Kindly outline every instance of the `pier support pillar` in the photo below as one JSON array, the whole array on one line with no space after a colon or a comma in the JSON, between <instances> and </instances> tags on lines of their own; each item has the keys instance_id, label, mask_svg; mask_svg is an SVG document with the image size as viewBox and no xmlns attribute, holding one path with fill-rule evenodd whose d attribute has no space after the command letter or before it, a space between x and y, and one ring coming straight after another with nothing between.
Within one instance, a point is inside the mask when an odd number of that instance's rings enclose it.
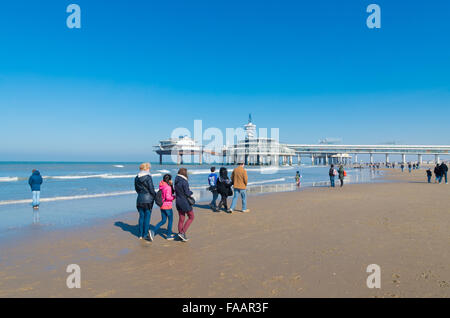
<instances>
[{"instance_id":1,"label":"pier support pillar","mask_svg":"<svg viewBox=\"0 0 450 318\"><path fill-rule=\"evenodd\" d=\"M203 161L203 154L201 151L199 154L199 164L202 165Z\"/></svg>"},{"instance_id":2,"label":"pier support pillar","mask_svg":"<svg viewBox=\"0 0 450 318\"><path fill-rule=\"evenodd\" d=\"M390 162L389 158L389 154L386 154L386 164L389 164Z\"/></svg>"},{"instance_id":3,"label":"pier support pillar","mask_svg":"<svg viewBox=\"0 0 450 318\"><path fill-rule=\"evenodd\" d=\"M374 158L372 152L370 155L370 163L373 164L374 162Z\"/></svg>"},{"instance_id":4,"label":"pier support pillar","mask_svg":"<svg viewBox=\"0 0 450 318\"><path fill-rule=\"evenodd\" d=\"M297 156L297 162L299 166L301 163L301 157L299 153Z\"/></svg>"},{"instance_id":5,"label":"pier support pillar","mask_svg":"<svg viewBox=\"0 0 450 318\"><path fill-rule=\"evenodd\" d=\"M162 165L162 161L163 157L161 152L160 156L160 160L159 158L160 165Z\"/></svg>"},{"instance_id":6,"label":"pier support pillar","mask_svg":"<svg viewBox=\"0 0 450 318\"><path fill-rule=\"evenodd\" d=\"M355 153L354 158L355 163L358 163L358 154L356 154Z\"/></svg>"},{"instance_id":7,"label":"pier support pillar","mask_svg":"<svg viewBox=\"0 0 450 318\"><path fill-rule=\"evenodd\" d=\"M421 166L423 162L422 154L419 154L418 157L418 162Z\"/></svg>"},{"instance_id":8,"label":"pier support pillar","mask_svg":"<svg viewBox=\"0 0 450 318\"><path fill-rule=\"evenodd\" d=\"M289 165L292 166L293 164L293 156L289 156Z\"/></svg>"},{"instance_id":9,"label":"pier support pillar","mask_svg":"<svg viewBox=\"0 0 450 318\"><path fill-rule=\"evenodd\" d=\"M324 157L324 165L328 165L328 154L325 154Z\"/></svg>"},{"instance_id":10,"label":"pier support pillar","mask_svg":"<svg viewBox=\"0 0 450 318\"><path fill-rule=\"evenodd\" d=\"M435 163L438 164L440 163L440 158L438 154L436 154L435 157Z\"/></svg>"},{"instance_id":11,"label":"pier support pillar","mask_svg":"<svg viewBox=\"0 0 450 318\"><path fill-rule=\"evenodd\" d=\"M404 154L402 154L402 163L405 164L406 164L406 155Z\"/></svg>"},{"instance_id":12,"label":"pier support pillar","mask_svg":"<svg viewBox=\"0 0 450 318\"><path fill-rule=\"evenodd\" d=\"M311 159L312 165L315 165L315 159L314 154L311 154Z\"/></svg>"}]
</instances>

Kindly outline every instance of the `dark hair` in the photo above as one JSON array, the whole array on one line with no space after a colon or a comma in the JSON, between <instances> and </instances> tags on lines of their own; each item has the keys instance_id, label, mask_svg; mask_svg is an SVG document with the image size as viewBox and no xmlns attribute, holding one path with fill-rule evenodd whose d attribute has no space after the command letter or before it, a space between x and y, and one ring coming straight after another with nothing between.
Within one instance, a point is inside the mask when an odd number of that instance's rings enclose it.
<instances>
[{"instance_id":1,"label":"dark hair","mask_svg":"<svg viewBox=\"0 0 450 318\"><path fill-rule=\"evenodd\" d=\"M185 168L180 168L178 172L178 174L183 176L187 178L188 178L187 169Z\"/></svg>"},{"instance_id":2,"label":"dark hair","mask_svg":"<svg viewBox=\"0 0 450 318\"><path fill-rule=\"evenodd\" d=\"M334 164L331 164L331 168L335 167L334 166Z\"/></svg>"},{"instance_id":3,"label":"dark hair","mask_svg":"<svg viewBox=\"0 0 450 318\"><path fill-rule=\"evenodd\" d=\"M220 170L220 172L219 173L221 178L227 178L228 176L228 172L226 168L225 167L221 167Z\"/></svg>"},{"instance_id":4,"label":"dark hair","mask_svg":"<svg viewBox=\"0 0 450 318\"><path fill-rule=\"evenodd\" d=\"M36 169L33 169L32 172L33 173L37 171Z\"/></svg>"},{"instance_id":5,"label":"dark hair","mask_svg":"<svg viewBox=\"0 0 450 318\"><path fill-rule=\"evenodd\" d=\"M165 174L163 177L163 181L167 183L172 179L171 175L169 174Z\"/></svg>"},{"instance_id":6,"label":"dark hair","mask_svg":"<svg viewBox=\"0 0 450 318\"><path fill-rule=\"evenodd\" d=\"M216 168L215 167L211 167L210 171L213 172L215 172Z\"/></svg>"}]
</instances>

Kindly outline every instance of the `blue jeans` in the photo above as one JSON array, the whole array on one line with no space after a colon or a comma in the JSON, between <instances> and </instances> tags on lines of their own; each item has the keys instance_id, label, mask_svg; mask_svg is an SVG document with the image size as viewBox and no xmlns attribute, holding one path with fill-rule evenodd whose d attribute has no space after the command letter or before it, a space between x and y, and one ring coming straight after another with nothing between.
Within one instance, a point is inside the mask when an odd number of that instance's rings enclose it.
<instances>
[{"instance_id":1,"label":"blue jeans","mask_svg":"<svg viewBox=\"0 0 450 318\"><path fill-rule=\"evenodd\" d=\"M152 210L145 210L142 208L138 208L139 216L139 237L144 237L149 231L151 215Z\"/></svg>"},{"instance_id":2,"label":"blue jeans","mask_svg":"<svg viewBox=\"0 0 450 318\"><path fill-rule=\"evenodd\" d=\"M214 207L215 208L217 207L216 202L218 198L218 192L216 191L212 191L212 193L213 197L211 203L210 201L210 205Z\"/></svg>"},{"instance_id":3,"label":"blue jeans","mask_svg":"<svg viewBox=\"0 0 450 318\"><path fill-rule=\"evenodd\" d=\"M443 172L445 180L445 183L448 183L447 174L447 172Z\"/></svg>"},{"instance_id":4,"label":"blue jeans","mask_svg":"<svg viewBox=\"0 0 450 318\"><path fill-rule=\"evenodd\" d=\"M331 187L335 187L335 176L330 176L330 181Z\"/></svg>"},{"instance_id":5,"label":"blue jeans","mask_svg":"<svg viewBox=\"0 0 450 318\"><path fill-rule=\"evenodd\" d=\"M33 208L35 206L39 206L40 204L40 191L32 191L32 204Z\"/></svg>"},{"instance_id":6,"label":"blue jeans","mask_svg":"<svg viewBox=\"0 0 450 318\"><path fill-rule=\"evenodd\" d=\"M164 225L168 218L168 225L167 232L167 236L171 236L172 234L173 214L173 210L171 209L166 209L168 210L162 209L161 210L161 221L155 226L154 233L156 234L162 225Z\"/></svg>"},{"instance_id":7,"label":"blue jeans","mask_svg":"<svg viewBox=\"0 0 450 318\"><path fill-rule=\"evenodd\" d=\"M247 209L246 194L246 190L244 189L234 189L234 194L231 205L230 209L233 210L235 209L237 202L237 200L240 193L242 200L242 210L246 210Z\"/></svg>"},{"instance_id":8,"label":"blue jeans","mask_svg":"<svg viewBox=\"0 0 450 318\"><path fill-rule=\"evenodd\" d=\"M428 183L431 183L431 176L427 176L428 180Z\"/></svg>"}]
</instances>

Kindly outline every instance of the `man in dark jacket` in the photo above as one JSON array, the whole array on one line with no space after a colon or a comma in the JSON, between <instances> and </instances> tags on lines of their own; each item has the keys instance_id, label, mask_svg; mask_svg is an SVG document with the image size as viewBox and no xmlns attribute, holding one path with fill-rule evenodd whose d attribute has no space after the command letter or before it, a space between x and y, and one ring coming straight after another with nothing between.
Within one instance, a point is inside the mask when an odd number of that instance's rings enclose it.
<instances>
[{"instance_id":1,"label":"man in dark jacket","mask_svg":"<svg viewBox=\"0 0 450 318\"><path fill-rule=\"evenodd\" d=\"M448 166L444 163L446 162L442 162L440 166L441 174L442 175L441 178L444 177L445 179L445 183L448 184L447 176L448 172Z\"/></svg>"},{"instance_id":2,"label":"man in dark jacket","mask_svg":"<svg viewBox=\"0 0 450 318\"><path fill-rule=\"evenodd\" d=\"M442 178L440 165L438 164L437 163L434 169L435 179L435 183L440 183Z\"/></svg>"},{"instance_id":3,"label":"man in dark jacket","mask_svg":"<svg viewBox=\"0 0 450 318\"><path fill-rule=\"evenodd\" d=\"M135 191L138 193L136 205L139 213L139 238L142 239L148 232L148 238L151 242L154 237L154 233L149 230L150 224L151 214L156 195L154 187L152 178L150 174L150 163L143 163L140 167L140 171L135 179Z\"/></svg>"},{"instance_id":4,"label":"man in dark jacket","mask_svg":"<svg viewBox=\"0 0 450 318\"><path fill-rule=\"evenodd\" d=\"M38 209L40 204L40 196L41 184L43 183L43 179L38 170L34 169L32 172L32 174L29 179L28 182L31 188L32 194L32 205L34 209Z\"/></svg>"}]
</instances>

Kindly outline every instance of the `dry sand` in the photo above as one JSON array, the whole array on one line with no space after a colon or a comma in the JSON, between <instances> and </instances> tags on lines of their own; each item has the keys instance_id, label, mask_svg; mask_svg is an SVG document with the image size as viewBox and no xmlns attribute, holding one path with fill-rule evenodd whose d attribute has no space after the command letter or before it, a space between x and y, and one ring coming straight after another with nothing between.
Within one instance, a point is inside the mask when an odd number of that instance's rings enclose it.
<instances>
[{"instance_id":1,"label":"dry sand","mask_svg":"<svg viewBox=\"0 0 450 318\"><path fill-rule=\"evenodd\" d=\"M411 173L389 170L388 183L347 185L342 188L315 188L294 192L249 197L250 213L214 213L204 208L196 208L196 218L188 233L191 240L187 243L166 241L160 236L151 243L139 241L136 236L137 213L133 212L88 228L39 234L31 240L21 241L1 250L0 269L0 296L5 297L450 297L450 185L425 184L425 169ZM81 266L82 289L67 289L66 284L66 266L74 263ZM381 268L381 289L369 289L366 285L368 264L378 264ZM152 225L160 220L159 210L153 209Z\"/></svg>"}]
</instances>

